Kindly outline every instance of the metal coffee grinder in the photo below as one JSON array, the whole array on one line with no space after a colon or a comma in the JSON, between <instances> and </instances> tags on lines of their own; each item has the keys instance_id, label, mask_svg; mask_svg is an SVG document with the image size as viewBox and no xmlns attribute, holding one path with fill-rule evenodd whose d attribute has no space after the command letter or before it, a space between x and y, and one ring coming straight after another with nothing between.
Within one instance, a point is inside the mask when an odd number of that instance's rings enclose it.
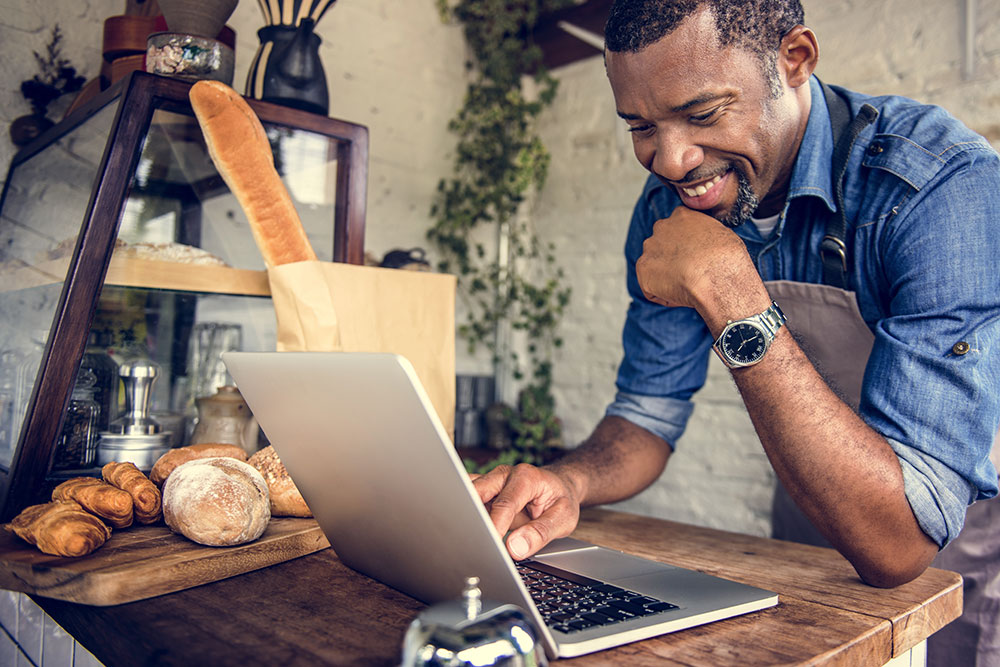
<instances>
[{"instance_id":1,"label":"metal coffee grinder","mask_svg":"<svg viewBox=\"0 0 1000 667\"><path fill-rule=\"evenodd\" d=\"M134 359L120 364L119 376L123 384L126 407L124 414L109 425L109 430L101 433L97 454L97 464L102 466L112 461L133 463L141 470L149 470L158 458L170 448L170 432L164 432L157 421L149 415L152 390L160 371L159 364L147 359Z\"/></svg>"}]
</instances>

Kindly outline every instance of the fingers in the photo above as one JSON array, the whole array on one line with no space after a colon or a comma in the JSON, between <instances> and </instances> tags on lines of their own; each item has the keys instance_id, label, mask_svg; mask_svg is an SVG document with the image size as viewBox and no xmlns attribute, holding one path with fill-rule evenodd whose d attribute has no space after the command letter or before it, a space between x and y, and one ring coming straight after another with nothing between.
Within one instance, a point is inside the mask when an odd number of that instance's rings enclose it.
<instances>
[{"instance_id":1,"label":"fingers","mask_svg":"<svg viewBox=\"0 0 1000 667\"><path fill-rule=\"evenodd\" d=\"M530 556L554 539L567 536L575 529L579 519L579 506L567 497L561 497L537 517L509 534L506 540L506 545L511 557L518 561Z\"/></svg>"},{"instance_id":2,"label":"fingers","mask_svg":"<svg viewBox=\"0 0 1000 667\"><path fill-rule=\"evenodd\" d=\"M519 560L527 557L536 552L553 539L569 535L576 526L579 516L579 503L572 498L564 481L554 473L528 465L519 465L513 468L502 466L473 481L481 498L488 505L490 516L499 533L503 535L510 531L505 543L512 557Z\"/></svg>"},{"instance_id":3,"label":"fingers","mask_svg":"<svg viewBox=\"0 0 1000 667\"><path fill-rule=\"evenodd\" d=\"M487 473L482 475L477 474L469 475L482 503L487 504L498 494L505 484L507 479L511 472L512 468L506 465L500 465Z\"/></svg>"},{"instance_id":4,"label":"fingers","mask_svg":"<svg viewBox=\"0 0 1000 667\"><path fill-rule=\"evenodd\" d=\"M545 486L545 481L538 468L523 464L513 468L506 466L499 466L478 481L485 494L489 496L484 502L488 504L490 516L498 532L503 535L512 527L520 514L529 504L541 497L545 497L551 493Z\"/></svg>"}]
</instances>

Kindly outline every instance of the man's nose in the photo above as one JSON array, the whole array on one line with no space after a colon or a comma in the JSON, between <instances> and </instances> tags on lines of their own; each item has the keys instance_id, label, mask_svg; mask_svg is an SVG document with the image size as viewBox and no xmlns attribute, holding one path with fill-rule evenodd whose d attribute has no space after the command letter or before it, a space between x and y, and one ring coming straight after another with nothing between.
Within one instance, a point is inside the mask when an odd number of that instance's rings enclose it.
<instances>
[{"instance_id":1,"label":"man's nose","mask_svg":"<svg viewBox=\"0 0 1000 667\"><path fill-rule=\"evenodd\" d=\"M687 175L701 165L704 159L704 151L681 132L659 132L657 150L652 167L653 172L666 180L678 182L684 181Z\"/></svg>"}]
</instances>

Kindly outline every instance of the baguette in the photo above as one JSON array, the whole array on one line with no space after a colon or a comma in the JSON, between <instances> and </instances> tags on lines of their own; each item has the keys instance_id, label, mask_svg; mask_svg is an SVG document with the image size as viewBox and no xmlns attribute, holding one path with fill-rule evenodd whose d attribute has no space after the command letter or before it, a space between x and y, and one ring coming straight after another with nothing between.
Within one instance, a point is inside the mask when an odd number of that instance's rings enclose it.
<instances>
[{"instance_id":1,"label":"baguette","mask_svg":"<svg viewBox=\"0 0 1000 667\"><path fill-rule=\"evenodd\" d=\"M133 503L133 512L136 521L141 524L149 524L154 523L162 517L162 498L159 488L154 484L131 462L111 462L102 467L102 475L105 481L126 492L131 496Z\"/></svg>"},{"instance_id":2,"label":"baguette","mask_svg":"<svg viewBox=\"0 0 1000 667\"><path fill-rule=\"evenodd\" d=\"M239 446L230 444L202 443L169 450L155 462L150 472L150 479L154 484L162 486L173 471L182 464L195 459L214 457L224 457L235 458L244 462L248 459L246 452Z\"/></svg>"},{"instance_id":3,"label":"baguette","mask_svg":"<svg viewBox=\"0 0 1000 667\"><path fill-rule=\"evenodd\" d=\"M232 88L218 81L200 80L190 88L189 99L204 136L210 156L223 179L237 199L250 225L253 235L267 267L294 262L317 259L289 194L276 171L271 147L259 119L243 98Z\"/></svg>"},{"instance_id":4,"label":"baguette","mask_svg":"<svg viewBox=\"0 0 1000 667\"><path fill-rule=\"evenodd\" d=\"M111 530L101 519L86 511L78 503L71 501L54 501L27 507L8 524L3 527L47 554L66 557L79 557L91 553L105 543L111 534Z\"/></svg>"},{"instance_id":5,"label":"baguette","mask_svg":"<svg viewBox=\"0 0 1000 667\"><path fill-rule=\"evenodd\" d=\"M56 486L52 493L52 501L63 500L74 501L86 510L105 520L114 528L126 528L133 523L133 501L131 496L126 492L101 480L90 477L78 477L67 480Z\"/></svg>"}]
</instances>

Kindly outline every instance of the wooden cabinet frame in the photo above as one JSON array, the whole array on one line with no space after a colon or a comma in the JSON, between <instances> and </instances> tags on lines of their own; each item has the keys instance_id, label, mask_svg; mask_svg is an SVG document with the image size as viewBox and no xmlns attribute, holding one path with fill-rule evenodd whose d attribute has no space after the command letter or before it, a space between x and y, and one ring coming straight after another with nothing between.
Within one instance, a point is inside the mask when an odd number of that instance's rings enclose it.
<instances>
[{"instance_id":1,"label":"wooden cabinet frame","mask_svg":"<svg viewBox=\"0 0 1000 667\"><path fill-rule=\"evenodd\" d=\"M47 478L60 423L70 395L114 249L126 197L154 111L160 108L192 115L187 96L191 83L136 71L36 139L13 158L0 202L1 213L16 168L75 129L97 112L115 104L117 108L68 269L9 470L0 469L0 520L7 520L26 505L46 500ZM368 160L368 132L367 127L256 100L247 101L263 122L323 134L337 141L332 257L334 261L363 264ZM219 180L212 187L226 187Z\"/></svg>"}]
</instances>

